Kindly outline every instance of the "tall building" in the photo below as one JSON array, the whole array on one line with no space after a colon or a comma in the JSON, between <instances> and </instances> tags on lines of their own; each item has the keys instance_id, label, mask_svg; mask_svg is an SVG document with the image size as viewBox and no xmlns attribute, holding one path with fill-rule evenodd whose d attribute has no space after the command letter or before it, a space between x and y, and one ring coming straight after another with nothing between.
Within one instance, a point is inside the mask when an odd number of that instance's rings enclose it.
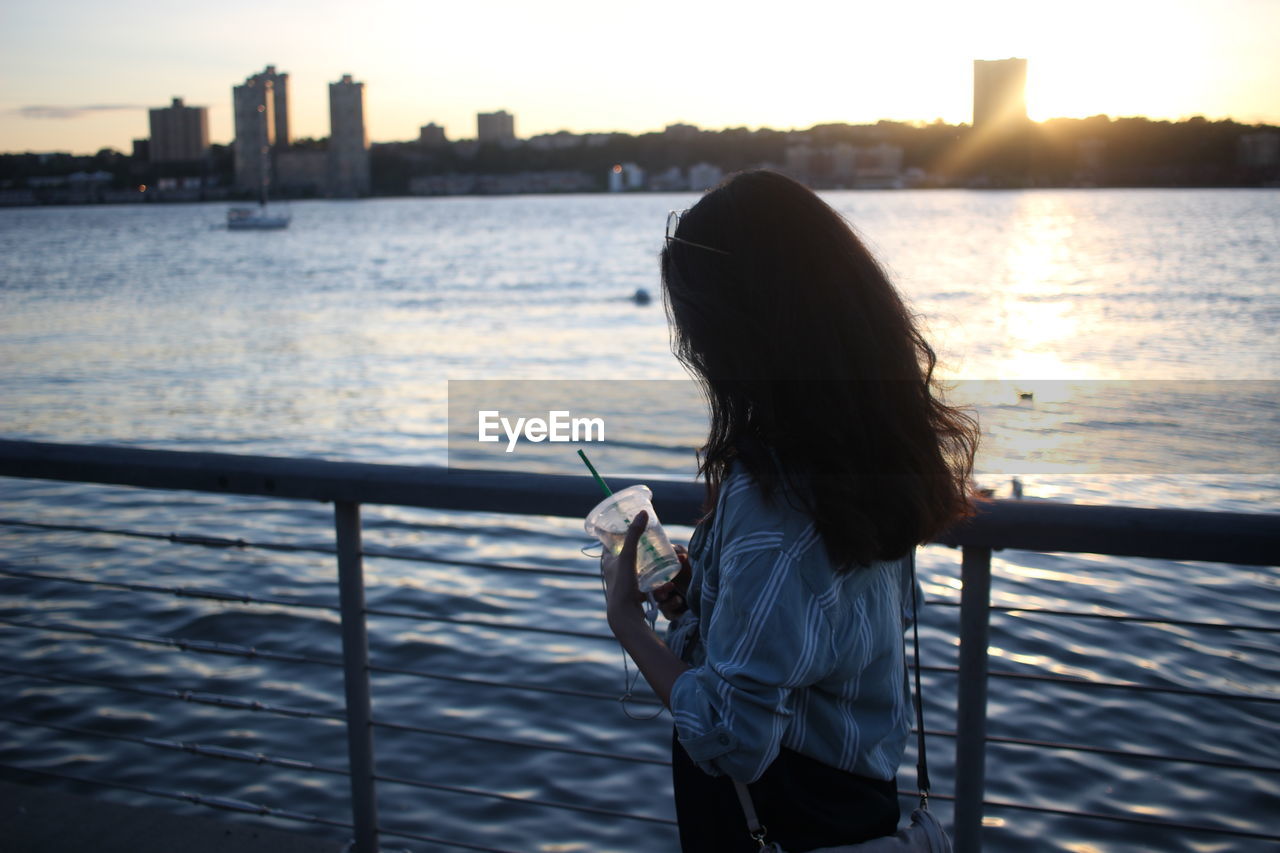
<instances>
[{"instance_id":1,"label":"tall building","mask_svg":"<svg viewBox=\"0 0 1280 853\"><path fill-rule=\"evenodd\" d=\"M371 189L369 148L364 119L364 84L353 81L351 74L345 74L339 82L329 84L331 131L328 150L330 162L330 190L335 196L346 197L369 195Z\"/></svg>"},{"instance_id":2,"label":"tall building","mask_svg":"<svg viewBox=\"0 0 1280 853\"><path fill-rule=\"evenodd\" d=\"M208 111L206 107L185 106L181 98L175 96L170 107L155 108L149 109L150 140L149 145L149 158L152 163L187 162L203 159L209 151Z\"/></svg>"},{"instance_id":3,"label":"tall building","mask_svg":"<svg viewBox=\"0 0 1280 853\"><path fill-rule=\"evenodd\" d=\"M287 149L290 143L288 95L288 74L277 72L275 66L269 64L264 71L249 76L243 84L233 87L235 182L237 189L257 192L261 184L265 168L269 182L272 159L264 156L263 148Z\"/></svg>"},{"instance_id":4,"label":"tall building","mask_svg":"<svg viewBox=\"0 0 1280 853\"><path fill-rule=\"evenodd\" d=\"M275 102L272 80L253 75L240 85L233 87L233 106L235 137L234 143L235 183L237 189L254 192L270 182L270 149L275 141Z\"/></svg>"},{"instance_id":5,"label":"tall building","mask_svg":"<svg viewBox=\"0 0 1280 853\"><path fill-rule=\"evenodd\" d=\"M515 139L514 122L514 116L503 110L492 113L477 113L477 139L480 143L512 141Z\"/></svg>"},{"instance_id":6,"label":"tall building","mask_svg":"<svg viewBox=\"0 0 1280 853\"><path fill-rule=\"evenodd\" d=\"M270 82L273 118L273 146L278 149L287 149L292 141L289 124L289 74L277 72L274 65L268 65L265 70L250 77L266 84Z\"/></svg>"},{"instance_id":7,"label":"tall building","mask_svg":"<svg viewBox=\"0 0 1280 853\"><path fill-rule=\"evenodd\" d=\"M974 60L973 129L1012 127L1027 123L1025 94L1027 59L1011 58L1003 60Z\"/></svg>"}]
</instances>

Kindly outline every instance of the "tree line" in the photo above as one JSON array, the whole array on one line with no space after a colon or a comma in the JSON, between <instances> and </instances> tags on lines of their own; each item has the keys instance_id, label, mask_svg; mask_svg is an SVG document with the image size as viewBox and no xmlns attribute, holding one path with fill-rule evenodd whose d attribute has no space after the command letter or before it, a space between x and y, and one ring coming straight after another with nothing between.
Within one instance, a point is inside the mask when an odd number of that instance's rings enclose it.
<instances>
[{"instance_id":1,"label":"tree line","mask_svg":"<svg viewBox=\"0 0 1280 853\"><path fill-rule=\"evenodd\" d=\"M902 150L902 169L918 176L917 185L991 187L1113 186L1121 187L1280 186L1280 127L1193 118L1177 122L1100 116L1031 122L987 136L968 125L922 124L882 121L872 125L826 124L801 131L737 128L632 134L559 135L560 147L528 140L505 144L478 144L471 139L431 146L417 141L373 144L370 154L374 195L405 195L415 176L455 174L502 174L545 171L580 171L595 177L603 190L608 172L616 163L635 163L651 173L707 162L728 172L764 166L787 169L789 148L802 145L820 153L842 145L865 147L885 144ZM125 188L163 177L203 176L224 187L232 184L234 163L230 146L214 145L207 159L195 163L154 165L108 148L91 155L13 153L0 155L0 188L24 188L30 180L90 172L109 172L113 186ZM821 185L823 162L820 156L802 177ZM293 144L300 151L324 148L325 140L305 139Z\"/></svg>"}]
</instances>

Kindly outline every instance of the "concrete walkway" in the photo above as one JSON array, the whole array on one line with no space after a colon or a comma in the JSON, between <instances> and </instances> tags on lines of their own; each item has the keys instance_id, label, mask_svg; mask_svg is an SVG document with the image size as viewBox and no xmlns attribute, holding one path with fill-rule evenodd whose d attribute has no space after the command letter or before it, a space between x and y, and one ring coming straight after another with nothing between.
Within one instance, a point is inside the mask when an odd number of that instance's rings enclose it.
<instances>
[{"instance_id":1,"label":"concrete walkway","mask_svg":"<svg viewBox=\"0 0 1280 853\"><path fill-rule=\"evenodd\" d=\"M341 853L343 842L275 829L221 821L213 817L185 817L156 808L128 806L97 799L0 781L0 848L6 853Z\"/></svg>"}]
</instances>

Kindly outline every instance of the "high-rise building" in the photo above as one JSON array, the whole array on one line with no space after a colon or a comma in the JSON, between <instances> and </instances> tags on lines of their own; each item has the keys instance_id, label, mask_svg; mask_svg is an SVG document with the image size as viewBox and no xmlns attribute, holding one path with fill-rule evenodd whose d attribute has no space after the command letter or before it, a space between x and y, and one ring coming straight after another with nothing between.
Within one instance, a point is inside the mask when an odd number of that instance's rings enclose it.
<instances>
[{"instance_id":1,"label":"high-rise building","mask_svg":"<svg viewBox=\"0 0 1280 853\"><path fill-rule=\"evenodd\" d=\"M270 181L270 149L275 140L275 103L272 80L253 75L240 85L233 87L235 186L240 190L257 192Z\"/></svg>"},{"instance_id":2,"label":"high-rise building","mask_svg":"<svg viewBox=\"0 0 1280 853\"><path fill-rule=\"evenodd\" d=\"M208 111L206 107L185 106L181 98L175 96L170 107L149 109L150 140L148 148L150 161L154 163L183 162L197 161L205 157L209 151Z\"/></svg>"},{"instance_id":3,"label":"high-rise building","mask_svg":"<svg viewBox=\"0 0 1280 853\"><path fill-rule=\"evenodd\" d=\"M973 129L994 128L1010 128L1025 124L1027 120L1025 93L1027 59L1011 58L1003 60L974 60Z\"/></svg>"},{"instance_id":4,"label":"high-rise building","mask_svg":"<svg viewBox=\"0 0 1280 853\"><path fill-rule=\"evenodd\" d=\"M368 195L371 189L369 148L364 119L364 83L354 82L351 74L345 74L339 82L329 84L331 132L329 142L330 174L330 189L333 195L347 197Z\"/></svg>"},{"instance_id":5,"label":"high-rise building","mask_svg":"<svg viewBox=\"0 0 1280 853\"><path fill-rule=\"evenodd\" d=\"M275 66L269 64L264 71L249 76L243 84L233 87L233 104L235 139L234 145L236 185L238 189L256 191L260 188L265 167L268 179L272 159L264 156L262 147L288 149L290 142L288 92L288 74L277 72Z\"/></svg>"},{"instance_id":6,"label":"high-rise building","mask_svg":"<svg viewBox=\"0 0 1280 853\"><path fill-rule=\"evenodd\" d=\"M515 137L514 124L514 116L503 110L492 113L477 113L477 139L479 143L514 141Z\"/></svg>"},{"instance_id":7,"label":"high-rise building","mask_svg":"<svg viewBox=\"0 0 1280 853\"><path fill-rule=\"evenodd\" d=\"M278 149L287 149L292 141L289 123L289 74L277 72L274 65L269 65L265 69L249 78L270 83L273 118L273 146Z\"/></svg>"}]
</instances>

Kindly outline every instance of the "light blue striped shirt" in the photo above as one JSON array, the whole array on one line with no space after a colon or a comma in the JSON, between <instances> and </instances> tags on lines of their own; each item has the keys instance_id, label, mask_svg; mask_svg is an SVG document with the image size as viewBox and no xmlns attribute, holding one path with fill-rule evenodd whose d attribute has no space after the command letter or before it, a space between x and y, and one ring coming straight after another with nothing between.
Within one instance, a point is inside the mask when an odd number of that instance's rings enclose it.
<instances>
[{"instance_id":1,"label":"light blue striped shirt","mask_svg":"<svg viewBox=\"0 0 1280 853\"><path fill-rule=\"evenodd\" d=\"M714 516L697 528L689 547L692 570L687 611L668 628L667 643L690 667L672 685L671 704L677 736L691 758L711 775L726 774L745 783L757 780L783 747L860 775L886 780L895 777L910 729L911 709L903 659L904 604L910 582L906 558L836 573L810 517L788 504L781 487L771 505L743 466L736 462L721 487Z\"/></svg>"}]
</instances>

